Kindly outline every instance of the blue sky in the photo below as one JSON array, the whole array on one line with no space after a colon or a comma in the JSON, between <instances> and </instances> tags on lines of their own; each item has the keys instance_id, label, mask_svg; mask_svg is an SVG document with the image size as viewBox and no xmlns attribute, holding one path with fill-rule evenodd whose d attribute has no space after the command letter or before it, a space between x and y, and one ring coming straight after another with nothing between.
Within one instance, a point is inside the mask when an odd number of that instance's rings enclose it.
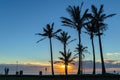
<instances>
[{"instance_id":1,"label":"blue sky","mask_svg":"<svg viewBox=\"0 0 120 80\"><path fill-rule=\"evenodd\" d=\"M60 28L64 30L69 32L73 39L78 37L75 35L77 35L76 31L67 27L62 26L60 16L69 17L68 13L66 11L67 6L70 5L80 5L82 1L84 1L83 12L88 7L90 12L90 8L91 4L93 4L98 7L102 4L104 4L104 10L106 14L116 13L117 15L113 17L108 19L105 21L108 25L108 29L102 37L103 46L103 50L105 59L113 60L117 60L120 61L119 56L120 58L120 47L119 43L120 39L119 34L120 34L119 30L120 30L119 26L120 16L120 4L119 6L120 1L118 0L115 1L111 0L62 0L0 0L0 64L5 63L14 64L17 60L19 63L32 62L40 62L41 64L46 63L50 60L49 46L49 42L48 39L45 40L37 44L36 45L36 41L42 38L42 37L37 36L34 34L39 32L42 33L42 29L46 24L54 22L55 24L55 30L59 29ZM62 50L62 45L57 40L53 40L53 44L54 60L55 60L60 56L59 51ZM85 34L82 34L82 42L85 46L89 46L88 47L89 52L91 52L91 44L89 40L89 36ZM100 56L99 55L99 49L98 40L96 36L95 40L96 54L97 55L96 59L99 60ZM72 43L67 47L70 48L72 52L73 51L78 41L76 41ZM92 60L92 54L86 54L86 58L84 59L91 60Z\"/></svg>"}]
</instances>

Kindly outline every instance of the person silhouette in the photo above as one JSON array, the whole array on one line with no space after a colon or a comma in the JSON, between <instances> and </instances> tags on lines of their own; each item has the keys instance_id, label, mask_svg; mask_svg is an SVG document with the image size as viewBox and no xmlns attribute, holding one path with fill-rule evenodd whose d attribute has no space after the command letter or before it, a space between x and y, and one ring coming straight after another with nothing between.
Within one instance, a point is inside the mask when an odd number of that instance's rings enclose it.
<instances>
[{"instance_id":1,"label":"person silhouette","mask_svg":"<svg viewBox=\"0 0 120 80\"><path fill-rule=\"evenodd\" d=\"M4 71L5 69L5 75L8 75L9 71L9 70L10 69L5 67Z\"/></svg>"}]
</instances>

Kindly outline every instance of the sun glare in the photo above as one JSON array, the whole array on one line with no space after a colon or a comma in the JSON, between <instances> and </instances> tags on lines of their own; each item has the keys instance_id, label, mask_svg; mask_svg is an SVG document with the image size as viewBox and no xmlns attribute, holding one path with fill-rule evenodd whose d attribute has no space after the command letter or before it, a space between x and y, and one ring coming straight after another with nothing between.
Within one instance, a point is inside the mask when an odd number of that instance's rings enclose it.
<instances>
[{"instance_id":1,"label":"sun glare","mask_svg":"<svg viewBox=\"0 0 120 80\"><path fill-rule=\"evenodd\" d=\"M61 68L65 68L65 65L61 65ZM69 68L72 66L68 65L68 69Z\"/></svg>"},{"instance_id":2,"label":"sun glare","mask_svg":"<svg viewBox=\"0 0 120 80\"><path fill-rule=\"evenodd\" d=\"M55 67L55 72L59 74L65 74L65 65L63 64L56 64ZM73 70L75 70L73 66L69 64L68 67L67 71L69 72L67 73L71 73L75 71Z\"/></svg>"},{"instance_id":3,"label":"sun glare","mask_svg":"<svg viewBox=\"0 0 120 80\"><path fill-rule=\"evenodd\" d=\"M61 68L65 68L65 65L61 65Z\"/></svg>"}]
</instances>

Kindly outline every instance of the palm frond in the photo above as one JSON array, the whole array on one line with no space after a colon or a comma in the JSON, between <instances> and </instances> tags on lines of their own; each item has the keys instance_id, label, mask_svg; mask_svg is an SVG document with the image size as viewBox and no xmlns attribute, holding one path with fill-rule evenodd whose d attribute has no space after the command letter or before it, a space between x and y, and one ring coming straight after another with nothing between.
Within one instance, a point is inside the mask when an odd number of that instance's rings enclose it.
<instances>
[{"instance_id":1,"label":"palm frond","mask_svg":"<svg viewBox=\"0 0 120 80\"><path fill-rule=\"evenodd\" d=\"M47 38L46 37L44 38L43 38L37 41L36 43L38 43L43 40Z\"/></svg>"},{"instance_id":2,"label":"palm frond","mask_svg":"<svg viewBox=\"0 0 120 80\"><path fill-rule=\"evenodd\" d=\"M80 13L79 6L68 6L67 11L70 15L72 20L73 21L74 21L75 26L77 22L78 23L79 23L80 17Z\"/></svg>"},{"instance_id":3,"label":"palm frond","mask_svg":"<svg viewBox=\"0 0 120 80\"><path fill-rule=\"evenodd\" d=\"M40 33L35 33L35 35L43 35Z\"/></svg>"},{"instance_id":4,"label":"palm frond","mask_svg":"<svg viewBox=\"0 0 120 80\"><path fill-rule=\"evenodd\" d=\"M55 35L63 30L62 29L59 29L53 33L53 36L57 36Z\"/></svg>"},{"instance_id":5,"label":"palm frond","mask_svg":"<svg viewBox=\"0 0 120 80\"><path fill-rule=\"evenodd\" d=\"M48 33L48 29L47 28L43 28L43 31L46 33Z\"/></svg>"},{"instance_id":6,"label":"palm frond","mask_svg":"<svg viewBox=\"0 0 120 80\"><path fill-rule=\"evenodd\" d=\"M70 23L73 24L73 21L68 18L64 17L61 17L62 21L65 21Z\"/></svg>"},{"instance_id":7,"label":"palm frond","mask_svg":"<svg viewBox=\"0 0 120 80\"><path fill-rule=\"evenodd\" d=\"M37 33L35 35L45 36L49 36L48 35L47 33L40 34L42 33Z\"/></svg>"},{"instance_id":8,"label":"palm frond","mask_svg":"<svg viewBox=\"0 0 120 80\"><path fill-rule=\"evenodd\" d=\"M71 53L69 49L66 57L68 60L71 58L72 52Z\"/></svg>"},{"instance_id":9,"label":"palm frond","mask_svg":"<svg viewBox=\"0 0 120 80\"><path fill-rule=\"evenodd\" d=\"M111 14L109 15L108 15L104 17L105 19L111 17L115 16L117 14Z\"/></svg>"},{"instance_id":10,"label":"palm frond","mask_svg":"<svg viewBox=\"0 0 120 80\"><path fill-rule=\"evenodd\" d=\"M67 9L66 9L68 13L69 13L73 20L74 20L75 14L76 6L73 6L73 7L69 5Z\"/></svg>"},{"instance_id":11,"label":"palm frond","mask_svg":"<svg viewBox=\"0 0 120 80\"><path fill-rule=\"evenodd\" d=\"M82 2L80 6L80 13L83 6L84 2Z\"/></svg>"},{"instance_id":12,"label":"palm frond","mask_svg":"<svg viewBox=\"0 0 120 80\"><path fill-rule=\"evenodd\" d=\"M106 15L107 14L101 14L100 19L98 20L103 21L105 19Z\"/></svg>"},{"instance_id":13,"label":"palm frond","mask_svg":"<svg viewBox=\"0 0 120 80\"><path fill-rule=\"evenodd\" d=\"M99 15L103 13L103 9L104 5L101 5L99 10L98 15L101 16Z\"/></svg>"},{"instance_id":14,"label":"palm frond","mask_svg":"<svg viewBox=\"0 0 120 80\"><path fill-rule=\"evenodd\" d=\"M87 13L89 9L86 9L81 19L81 21L85 21L83 20L88 19L86 18L90 16L91 15L88 16Z\"/></svg>"},{"instance_id":15,"label":"palm frond","mask_svg":"<svg viewBox=\"0 0 120 80\"><path fill-rule=\"evenodd\" d=\"M50 35L52 35L54 23L51 24L53 25L47 24L46 27L47 28L43 31L45 32L46 29L46 34L47 33Z\"/></svg>"},{"instance_id":16,"label":"palm frond","mask_svg":"<svg viewBox=\"0 0 120 80\"><path fill-rule=\"evenodd\" d=\"M91 13L87 13L87 15L86 13L87 19L92 19L93 17Z\"/></svg>"},{"instance_id":17,"label":"palm frond","mask_svg":"<svg viewBox=\"0 0 120 80\"><path fill-rule=\"evenodd\" d=\"M63 38L62 40L61 36L55 35L55 38L60 41L63 42Z\"/></svg>"},{"instance_id":18,"label":"palm frond","mask_svg":"<svg viewBox=\"0 0 120 80\"><path fill-rule=\"evenodd\" d=\"M97 15L97 8L93 5L92 4L91 8L94 15Z\"/></svg>"},{"instance_id":19,"label":"palm frond","mask_svg":"<svg viewBox=\"0 0 120 80\"><path fill-rule=\"evenodd\" d=\"M90 35L90 33L85 31L82 32L89 35ZM87 28L86 30L88 31Z\"/></svg>"},{"instance_id":20,"label":"palm frond","mask_svg":"<svg viewBox=\"0 0 120 80\"><path fill-rule=\"evenodd\" d=\"M51 26L54 27L54 21Z\"/></svg>"},{"instance_id":21,"label":"palm frond","mask_svg":"<svg viewBox=\"0 0 120 80\"><path fill-rule=\"evenodd\" d=\"M35 35L38 35L42 33L40 33L35 33Z\"/></svg>"},{"instance_id":22,"label":"palm frond","mask_svg":"<svg viewBox=\"0 0 120 80\"><path fill-rule=\"evenodd\" d=\"M85 55L83 53L82 57L85 58Z\"/></svg>"},{"instance_id":23,"label":"palm frond","mask_svg":"<svg viewBox=\"0 0 120 80\"><path fill-rule=\"evenodd\" d=\"M74 61L75 58L76 60L77 56L73 56L75 57L71 58L70 62Z\"/></svg>"},{"instance_id":24,"label":"palm frond","mask_svg":"<svg viewBox=\"0 0 120 80\"><path fill-rule=\"evenodd\" d=\"M106 31L108 27L107 26L108 24L103 23L99 23L100 27L99 27L101 31L102 32Z\"/></svg>"},{"instance_id":25,"label":"palm frond","mask_svg":"<svg viewBox=\"0 0 120 80\"><path fill-rule=\"evenodd\" d=\"M77 39L74 39L70 41L67 43L67 45L76 40Z\"/></svg>"},{"instance_id":26,"label":"palm frond","mask_svg":"<svg viewBox=\"0 0 120 80\"><path fill-rule=\"evenodd\" d=\"M64 58L65 56L64 52L60 51L59 52Z\"/></svg>"},{"instance_id":27,"label":"palm frond","mask_svg":"<svg viewBox=\"0 0 120 80\"><path fill-rule=\"evenodd\" d=\"M61 17L62 21L62 25L65 26L66 26L76 29L75 24L73 21L67 18L63 17Z\"/></svg>"},{"instance_id":28,"label":"palm frond","mask_svg":"<svg viewBox=\"0 0 120 80\"><path fill-rule=\"evenodd\" d=\"M46 27L47 30L52 30L50 29L54 26L50 26L50 24L47 24Z\"/></svg>"},{"instance_id":29,"label":"palm frond","mask_svg":"<svg viewBox=\"0 0 120 80\"><path fill-rule=\"evenodd\" d=\"M61 57L57 57L62 61L65 61L65 58Z\"/></svg>"}]
</instances>

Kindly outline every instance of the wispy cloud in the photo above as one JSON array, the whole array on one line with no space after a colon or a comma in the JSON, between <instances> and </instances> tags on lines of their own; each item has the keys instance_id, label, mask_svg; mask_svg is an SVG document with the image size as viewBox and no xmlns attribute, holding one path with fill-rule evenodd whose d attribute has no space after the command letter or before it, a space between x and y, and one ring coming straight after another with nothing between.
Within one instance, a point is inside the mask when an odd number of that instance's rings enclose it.
<instances>
[{"instance_id":1,"label":"wispy cloud","mask_svg":"<svg viewBox=\"0 0 120 80\"><path fill-rule=\"evenodd\" d=\"M120 52L109 52L105 54L108 56L120 56Z\"/></svg>"},{"instance_id":2,"label":"wispy cloud","mask_svg":"<svg viewBox=\"0 0 120 80\"><path fill-rule=\"evenodd\" d=\"M32 62L23 62L19 64L24 65L28 65L41 66L50 66L50 63L44 63L38 62L34 62L30 61Z\"/></svg>"},{"instance_id":3,"label":"wispy cloud","mask_svg":"<svg viewBox=\"0 0 120 80\"><path fill-rule=\"evenodd\" d=\"M104 59L105 63L116 64L120 64L120 61L118 60L114 60L106 58Z\"/></svg>"}]
</instances>

